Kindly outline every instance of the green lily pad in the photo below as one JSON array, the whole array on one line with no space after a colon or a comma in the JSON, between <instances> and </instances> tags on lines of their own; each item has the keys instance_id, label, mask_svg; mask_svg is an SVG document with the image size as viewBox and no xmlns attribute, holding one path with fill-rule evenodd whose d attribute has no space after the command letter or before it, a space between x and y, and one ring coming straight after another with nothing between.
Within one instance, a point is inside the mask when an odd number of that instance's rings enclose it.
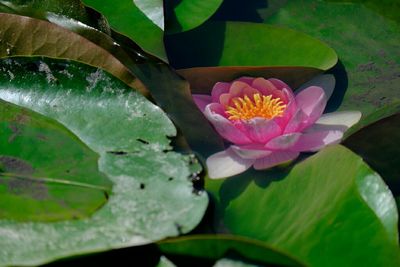
<instances>
[{"instance_id":1,"label":"green lily pad","mask_svg":"<svg viewBox=\"0 0 400 267\"><path fill-rule=\"evenodd\" d=\"M78 220L68 220L51 223L35 222L19 222L12 220L0 220L0 265L36 265L62 257L142 244L188 232L201 220L208 203L206 194L195 191L189 176L193 175L189 157L170 151L169 138L177 134L174 126L164 113L138 93L99 69L76 63L64 61L28 59L5 59L0 62L0 98L4 100L32 110L60 122L100 157L98 162L99 168L114 184L111 195L107 203L90 217Z\"/></svg>"},{"instance_id":2,"label":"green lily pad","mask_svg":"<svg viewBox=\"0 0 400 267\"><path fill-rule=\"evenodd\" d=\"M139 10L143 13L155 24L162 30L164 30L164 5L163 0L133 0L134 3Z\"/></svg>"},{"instance_id":3,"label":"green lily pad","mask_svg":"<svg viewBox=\"0 0 400 267\"><path fill-rule=\"evenodd\" d=\"M336 52L325 44L305 34L281 27L253 23L233 22L215 22L211 21L189 32L166 36L165 40L168 57L172 65L177 69L184 68L219 66L262 66L309 67L326 70L335 65L337 61Z\"/></svg>"},{"instance_id":4,"label":"green lily pad","mask_svg":"<svg viewBox=\"0 0 400 267\"><path fill-rule=\"evenodd\" d=\"M228 232L234 235L243 236L257 240L297 258L311 266L398 266L400 262L398 243L398 214L393 196L379 176L364 163L361 158L342 146L331 146L288 169L277 169L261 172L248 172L240 176L222 180L206 180L206 187L216 200L215 221L218 232ZM343 251L352 251L344 254Z\"/></svg>"},{"instance_id":5,"label":"green lily pad","mask_svg":"<svg viewBox=\"0 0 400 267\"><path fill-rule=\"evenodd\" d=\"M182 0L178 1L165 1L166 7L165 14L166 12L166 25L168 33L187 31L194 28L199 26L212 16L217 10L221 4L222 4L223 0L210 0L206 1L200 0Z\"/></svg>"},{"instance_id":6,"label":"green lily pad","mask_svg":"<svg viewBox=\"0 0 400 267\"><path fill-rule=\"evenodd\" d=\"M6 219L18 221L53 221L67 219L74 219L86 217L98 209L107 201L111 188L111 183L104 174L100 173L97 165L98 155L92 151L63 126L38 114L28 110L0 100L0 163L2 167L0 171L0 219Z\"/></svg>"},{"instance_id":7,"label":"green lily pad","mask_svg":"<svg viewBox=\"0 0 400 267\"><path fill-rule=\"evenodd\" d=\"M199 235L191 235L169 239L158 242L158 244L162 252L168 255L181 255L207 259L215 261L227 255L227 253L236 253L247 258L247 259L268 264L275 264L285 266L304 266L302 263L288 255L257 240L243 237L224 234L210 235L212 234L203 234Z\"/></svg>"},{"instance_id":8,"label":"green lily pad","mask_svg":"<svg viewBox=\"0 0 400 267\"><path fill-rule=\"evenodd\" d=\"M164 31L155 24L136 6L134 1L130 0L123 0L117 1L107 0L109 1L101 0L83 0L82 2L86 5L96 10L106 17L112 29L130 38L135 42L140 45L143 50L158 57L163 60L167 60L163 43Z\"/></svg>"},{"instance_id":9,"label":"green lily pad","mask_svg":"<svg viewBox=\"0 0 400 267\"><path fill-rule=\"evenodd\" d=\"M381 9L392 10L394 14L400 14L400 8L396 1L362 1L365 5L358 1L347 1L343 3L307 0L289 1L274 15L266 19L266 23L292 28L306 33L325 42L335 49L339 57L341 63L335 70L338 85L328 107L331 110L360 110L366 118L378 109L399 101L400 95L398 88L400 83L400 56L399 52L400 34L400 26L399 21L383 16L374 9L370 9L371 3L375 2L375 6L380 5Z\"/></svg>"}]
</instances>

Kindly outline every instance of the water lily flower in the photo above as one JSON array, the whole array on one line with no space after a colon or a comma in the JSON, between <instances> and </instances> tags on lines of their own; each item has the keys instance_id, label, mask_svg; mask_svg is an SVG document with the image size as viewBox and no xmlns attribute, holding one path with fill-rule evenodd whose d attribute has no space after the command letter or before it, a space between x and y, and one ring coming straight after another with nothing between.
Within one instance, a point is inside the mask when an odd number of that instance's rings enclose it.
<instances>
[{"instance_id":1,"label":"water lily flower","mask_svg":"<svg viewBox=\"0 0 400 267\"><path fill-rule=\"evenodd\" d=\"M227 149L210 156L206 161L208 172L210 178L222 178L235 175L245 171L252 166L258 170L270 168L297 158L301 152L315 152L330 144L335 144L340 142L345 131L360 120L362 114L358 111L346 111L323 114L328 99L332 94L335 84L334 75L320 75L298 89L295 95L288 85L278 79L271 79L243 77L230 83L222 82L216 83L212 90L211 95L193 95L195 102L220 135L231 144Z\"/></svg>"}]
</instances>

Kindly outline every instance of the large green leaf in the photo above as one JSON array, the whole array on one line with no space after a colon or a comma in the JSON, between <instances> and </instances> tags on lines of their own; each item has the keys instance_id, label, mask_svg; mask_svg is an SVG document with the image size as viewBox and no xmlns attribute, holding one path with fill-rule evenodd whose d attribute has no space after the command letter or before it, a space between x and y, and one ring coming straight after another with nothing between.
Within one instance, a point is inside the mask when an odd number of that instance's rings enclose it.
<instances>
[{"instance_id":1,"label":"large green leaf","mask_svg":"<svg viewBox=\"0 0 400 267\"><path fill-rule=\"evenodd\" d=\"M297 164L291 169L278 169L262 172L249 172L244 175L223 180L206 180L206 187L217 201L215 216L215 220L218 231L255 239L292 255L311 266L399 266L400 256L398 245L398 232L397 228L398 214L393 196L379 176L364 163L361 158L342 146L332 146Z\"/></svg>"},{"instance_id":2,"label":"large green leaf","mask_svg":"<svg viewBox=\"0 0 400 267\"><path fill-rule=\"evenodd\" d=\"M323 70L329 69L336 64L337 60L336 53L329 47L325 44L305 34L285 28L253 23L229 22L209 22L189 32L166 36L166 47L169 59L172 65L177 68L184 68L214 66L292 66L311 67Z\"/></svg>"},{"instance_id":3,"label":"large green leaf","mask_svg":"<svg viewBox=\"0 0 400 267\"><path fill-rule=\"evenodd\" d=\"M162 252L168 255L182 255L213 260L217 260L227 255L227 253L236 253L247 258L247 259L267 264L275 264L285 266L304 266L299 261L274 248L270 247L264 243L253 239L237 236L223 234L213 235L210 234L206 235L192 235L174 238L165 240L158 243Z\"/></svg>"},{"instance_id":4,"label":"large green leaf","mask_svg":"<svg viewBox=\"0 0 400 267\"><path fill-rule=\"evenodd\" d=\"M166 56L163 43L163 30L155 24L143 13L139 9L132 0L121 0L117 1L109 0L83 0L82 2L98 11L106 17L111 27L118 32L132 39L146 51L158 57L163 60L166 60Z\"/></svg>"},{"instance_id":5,"label":"large green leaf","mask_svg":"<svg viewBox=\"0 0 400 267\"><path fill-rule=\"evenodd\" d=\"M224 0L209 0L205 1L201 0L181 0L179 1L165 1L166 11L165 9L166 17L166 29L169 32L180 32L189 30L199 26L203 23L214 14L223 1ZM149 0L142 0L147 1Z\"/></svg>"},{"instance_id":6,"label":"large green leaf","mask_svg":"<svg viewBox=\"0 0 400 267\"><path fill-rule=\"evenodd\" d=\"M91 149L100 155L99 168L114 184L111 195L107 203L90 217L86 219L48 223L35 222L21 223L11 220L0 220L0 265L35 265L61 257L147 243L170 236L175 236L189 231L200 221L207 205L207 195L194 191L190 177L194 168L190 167L189 158L173 152L167 152L171 149L168 138L176 134L176 130L165 114L156 106L150 103L142 96L103 71L84 65L64 61L6 59L0 62L0 99L28 108L62 123ZM63 150L57 152L62 156Z\"/></svg>"},{"instance_id":7,"label":"large green leaf","mask_svg":"<svg viewBox=\"0 0 400 267\"><path fill-rule=\"evenodd\" d=\"M133 0L133 1L137 8L141 11L155 24L161 29L164 30L164 23L165 27L168 32L180 32L189 30L198 26L212 16L224 0L210 0L206 1L198 0L181 0L177 1L147 0Z\"/></svg>"},{"instance_id":8,"label":"large green leaf","mask_svg":"<svg viewBox=\"0 0 400 267\"><path fill-rule=\"evenodd\" d=\"M64 219L75 219L87 216L98 209L106 202L111 189L111 182L99 171L97 166L98 156L86 146L70 132L61 125L38 114L0 100L0 219L10 219L18 221L52 221Z\"/></svg>"},{"instance_id":9,"label":"large green leaf","mask_svg":"<svg viewBox=\"0 0 400 267\"><path fill-rule=\"evenodd\" d=\"M400 25L398 20L393 20L379 14L365 6L371 6L369 3L375 2L375 6L381 5L380 9L392 10L394 14L399 14L400 8L396 1L361 1L367 4L364 6L360 1L346 1L346 3L339 3L323 1L303 0L288 1L274 16L267 19L265 23L269 23L292 28L306 33L327 43L337 51L341 63L335 70L338 85L330 102L329 109L352 110L361 110L365 118L377 109L400 100L400 94L398 89L400 81L399 71L400 54L398 53L400 40Z\"/></svg>"},{"instance_id":10,"label":"large green leaf","mask_svg":"<svg viewBox=\"0 0 400 267\"><path fill-rule=\"evenodd\" d=\"M155 24L161 29L164 30L164 5L163 0L133 0L134 3L138 9L142 12Z\"/></svg>"}]
</instances>

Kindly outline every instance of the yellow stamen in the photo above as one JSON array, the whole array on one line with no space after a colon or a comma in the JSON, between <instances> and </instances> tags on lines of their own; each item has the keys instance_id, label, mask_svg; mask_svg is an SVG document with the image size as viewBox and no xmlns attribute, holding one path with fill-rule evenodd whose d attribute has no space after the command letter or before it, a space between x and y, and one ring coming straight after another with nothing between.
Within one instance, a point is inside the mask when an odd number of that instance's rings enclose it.
<instances>
[{"instance_id":1,"label":"yellow stamen","mask_svg":"<svg viewBox=\"0 0 400 267\"><path fill-rule=\"evenodd\" d=\"M243 97L237 97L231 100L234 104L226 107L226 113L231 116L227 117L231 120L248 120L256 117L260 117L264 118L269 119L282 115L286 107L283 101L278 97L274 98L270 95L266 96L258 93L253 95L253 99L251 99L246 95Z\"/></svg>"}]
</instances>

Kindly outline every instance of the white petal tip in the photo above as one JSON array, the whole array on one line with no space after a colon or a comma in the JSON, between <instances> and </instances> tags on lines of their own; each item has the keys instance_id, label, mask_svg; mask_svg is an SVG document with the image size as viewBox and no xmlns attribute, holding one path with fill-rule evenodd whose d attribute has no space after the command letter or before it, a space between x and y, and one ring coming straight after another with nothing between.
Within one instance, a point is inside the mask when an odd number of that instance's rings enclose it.
<instances>
[{"instance_id":1,"label":"white petal tip","mask_svg":"<svg viewBox=\"0 0 400 267\"><path fill-rule=\"evenodd\" d=\"M321 117L316 123L316 124L323 125L339 125L344 126L346 130L354 125L359 122L363 114L359 111L340 111L338 112L328 113L321 116Z\"/></svg>"},{"instance_id":2,"label":"white petal tip","mask_svg":"<svg viewBox=\"0 0 400 267\"><path fill-rule=\"evenodd\" d=\"M254 162L254 160L245 159L241 158L234 152L230 148L226 150L215 154L214 154L207 158L206 162L208 173L209 178L214 179L219 179L228 177L236 175L241 173L247 170Z\"/></svg>"}]
</instances>

